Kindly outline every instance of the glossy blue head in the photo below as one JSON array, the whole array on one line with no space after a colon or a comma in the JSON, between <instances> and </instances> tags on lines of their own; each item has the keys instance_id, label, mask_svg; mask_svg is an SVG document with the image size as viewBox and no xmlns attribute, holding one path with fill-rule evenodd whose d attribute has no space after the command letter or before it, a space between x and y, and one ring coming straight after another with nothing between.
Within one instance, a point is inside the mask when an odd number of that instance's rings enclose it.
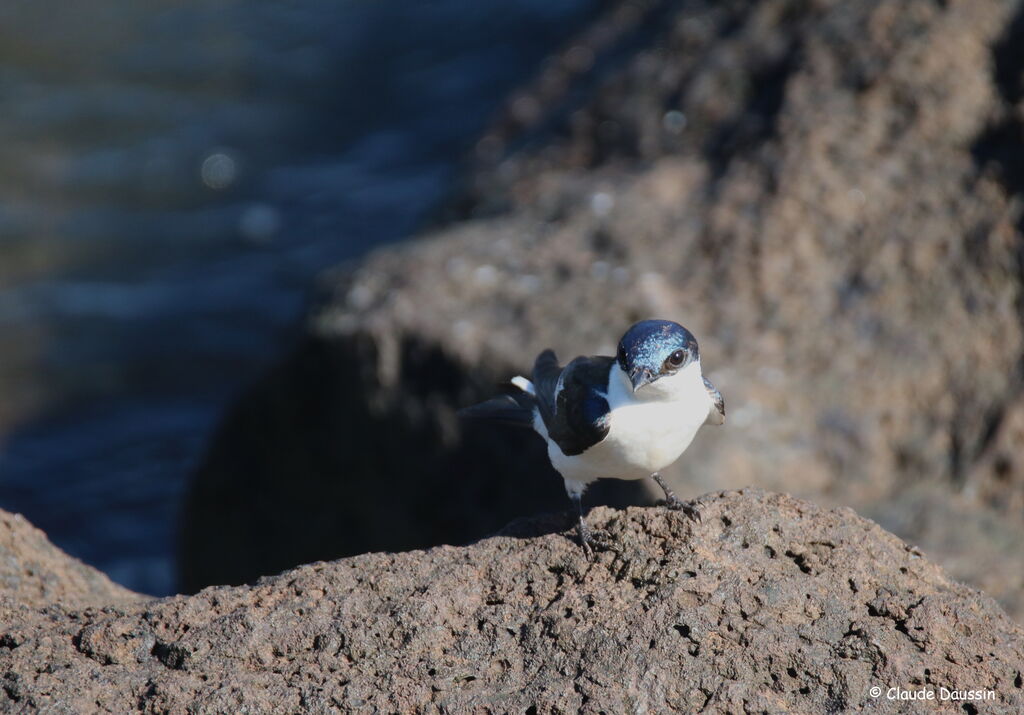
<instances>
[{"instance_id":1,"label":"glossy blue head","mask_svg":"<svg viewBox=\"0 0 1024 715\"><path fill-rule=\"evenodd\" d=\"M626 331L619 343L616 361L629 378L634 391L662 377L674 374L699 358L697 340L687 329L675 322L664 320L645 320L635 324Z\"/></svg>"}]
</instances>

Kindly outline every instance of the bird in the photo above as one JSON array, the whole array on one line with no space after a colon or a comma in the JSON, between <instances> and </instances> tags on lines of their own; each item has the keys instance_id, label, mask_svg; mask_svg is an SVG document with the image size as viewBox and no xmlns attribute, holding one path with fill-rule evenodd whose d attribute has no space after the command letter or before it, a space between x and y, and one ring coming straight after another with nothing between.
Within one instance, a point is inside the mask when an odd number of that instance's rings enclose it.
<instances>
[{"instance_id":1,"label":"bird","mask_svg":"<svg viewBox=\"0 0 1024 715\"><path fill-rule=\"evenodd\" d=\"M651 478L664 490L666 506L699 521L701 515L691 504L678 499L659 473L677 460L690 445L700 427L705 423L725 424L725 402L720 392L703 374L697 340L689 330L672 320L650 319L634 323L620 338L615 356L578 356L562 367L553 349L544 350L536 358L530 378L516 376L510 381L513 391L459 411L462 417L533 428L546 442L549 461L563 479L566 492L576 511L578 539L586 555L591 558L593 538L585 519L582 498L589 484L604 477L631 480Z\"/></svg>"}]
</instances>

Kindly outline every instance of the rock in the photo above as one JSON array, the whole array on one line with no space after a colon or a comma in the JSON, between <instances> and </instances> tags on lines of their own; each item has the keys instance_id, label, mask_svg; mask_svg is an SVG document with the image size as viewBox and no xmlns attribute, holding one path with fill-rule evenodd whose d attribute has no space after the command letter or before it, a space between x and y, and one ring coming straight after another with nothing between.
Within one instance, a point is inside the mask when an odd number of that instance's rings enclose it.
<instances>
[{"instance_id":1,"label":"rock","mask_svg":"<svg viewBox=\"0 0 1024 715\"><path fill-rule=\"evenodd\" d=\"M663 508L595 509L591 524L605 531L609 547L588 563L559 520L521 520L493 538L463 548L445 547L399 554L368 554L334 562L308 565L250 586L209 588L196 595L61 614L45 609L21 609L0 620L0 707L21 712L49 711L240 712L660 712L669 711L834 713L872 708L893 712L901 703L871 696L871 688L971 690L993 693L974 710L959 701L907 703L907 712L1019 712L1023 706L1024 633L990 598L951 580L916 550L848 509L827 510L789 496L746 490L707 496L700 500L701 524Z\"/></svg>"},{"instance_id":2,"label":"rock","mask_svg":"<svg viewBox=\"0 0 1024 715\"><path fill-rule=\"evenodd\" d=\"M731 420L721 431L707 428L669 476L680 494L755 484L889 517L912 540L922 535L924 512L894 515L887 506L966 498L1009 537L994 544L980 527L970 542L933 538L957 551L939 554L951 564L976 563L982 553L1009 560L1024 537L1022 513L987 508L1002 497L964 488L1021 391L1022 309L1020 163L1024 153L1022 16L1008 3L804 2L771 0L755 4L688 3L669 12L613 73L593 77L588 97L554 133L501 124L485 138L489 157L502 142L521 148L473 171L456 206L461 222L325 276L322 300L309 317L306 341L278 371L246 396L228 418L196 480L183 523L182 575L185 588L247 580L309 557L460 542L482 535L501 517L559 508L564 502L534 440L492 430L462 431L454 410L494 391L496 383L529 368L535 354L549 345L568 357L582 352L610 354L621 331L637 318L677 318L697 334L706 368L725 396ZM1024 587L1022 573L1003 572L988 586L1007 602ZM909 489L929 492L930 499L905 498ZM550 112L537 126L560 125Z\"/></svg>"},{"instance_id":3,"label":"rock","mask_svg":"<svg viewBox=\"0 0 1024 715\"><path fill-rule=\"evenodd\" d=\"M986 505L1000 513L1011 514L1024 512L1024 442L1024 394L1007 406L997 422L997 426L984 451L976 461L967 480L968 489Z\"/></svg>"},{"instance_id":4,"label":"rock","mask_svg":"<svg viewBox=\"0 0 1024 715\"><path fill-rule=\"evenodd\" d=\"M0 599L36 608L52 605L61 605L68 608L83 608L91 605L127 602L136 598L135 594L113 583L102 573L67 555L51 543L43 532L33 526L22 516L0 510Z\"/></svg>"},{"instance_id":5,"label":"rock","mask_svg":"<svg viewBox=\"0 0 1024 715\"><path fill-rule=\"evenodd\" d=\"M1006 610L1021 620L1024 615L1024 561L1014 556L1019 552L1022 537L1019 516L1024 513L1024 399L1019 398L1008 406L997 422L998 427L971 468L959 493L945 494L927 484L919 484L904 490L894 499L870 508L867 513L897 533L912 534L917 544L932 558L938 560L950 572L986 592L996 594Z\"/></svg>"}]
</instances>

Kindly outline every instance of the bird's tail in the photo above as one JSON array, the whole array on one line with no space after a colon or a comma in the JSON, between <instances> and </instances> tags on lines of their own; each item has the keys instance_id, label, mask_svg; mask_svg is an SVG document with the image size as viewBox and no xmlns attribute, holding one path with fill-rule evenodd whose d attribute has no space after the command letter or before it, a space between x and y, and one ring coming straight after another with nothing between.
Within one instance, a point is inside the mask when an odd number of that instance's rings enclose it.
<instances>
[{"instance_id":1,"label":"bird's tail","mask_svg":"<svg viewBox=\"0 0 1024 715\"><path fill-rule=\"evenodd\" d=\"M458 414L460 418L471 420L477 420L522 427L532 428L536 401L532 383L524 377L514 377L511 382L518 390L513 394L501 395L478 404L459 410Z\"/></svg>"}]
</instances>

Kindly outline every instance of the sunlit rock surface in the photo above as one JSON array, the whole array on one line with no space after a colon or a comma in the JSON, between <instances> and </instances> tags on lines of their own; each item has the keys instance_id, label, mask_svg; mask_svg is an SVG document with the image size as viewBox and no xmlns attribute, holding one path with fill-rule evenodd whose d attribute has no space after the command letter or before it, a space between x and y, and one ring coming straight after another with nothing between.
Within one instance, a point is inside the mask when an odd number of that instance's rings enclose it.
<instances>
[{"instance_id":1,"label":"sunlit rock surface","mask_svg":"<svg viewBox=\"0 0 1024 715\"><path fill-rule=\"evenodd\" d=\"M22 516L0 510L0 598L35 608L42 608L53 605L68 608L81 608L98 605L107 605L138 600L139 596L113 583L102 573L65 554L48 540L45 534L31 524Z\"/></svg>"},{"instance_id":2,"label":"sunlit rock surface","mask_svg":"<svg viewBox=\"0 0 1024 715\"><path fill-rule=\"evenodd\" d=\"M210 588L194 596L83 610L0 602L0 707L11 711L274 712L728 712L1020 712L1023 707L1024 632L988 597L950 580L920 552L848 509L828 510L787 496L748 490L708 495L700 499L701 523L662 508L597 509L590 516L608 544L591 564L557 519L521 520L497 536L464 548L446 547L400 554L371 554L298 568L250 586ZM937 701L901 703L884 697L890 688L935 691ZM984 699L971 711L960 701L939 701L941 689L978 691Z\"/></svg>"}]
</instances>

